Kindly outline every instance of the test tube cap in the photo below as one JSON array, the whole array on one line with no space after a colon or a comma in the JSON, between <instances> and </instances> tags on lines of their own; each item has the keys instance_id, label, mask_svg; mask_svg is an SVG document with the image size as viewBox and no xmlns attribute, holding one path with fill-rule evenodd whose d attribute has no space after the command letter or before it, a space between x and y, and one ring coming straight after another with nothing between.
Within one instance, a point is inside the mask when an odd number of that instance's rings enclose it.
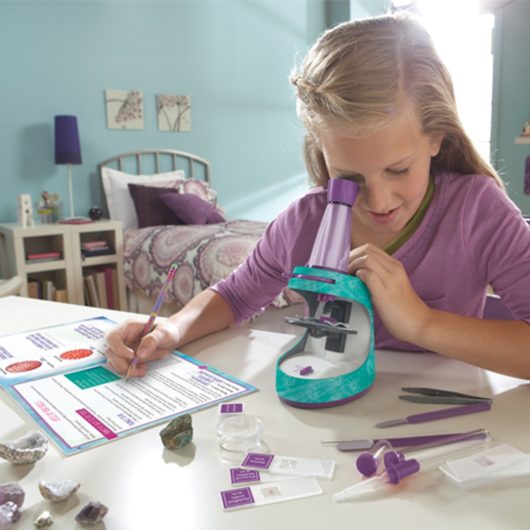
<instances>
[{"instance_id":1,"label":"test tube cap","mask_svg":"<svg viewBox=\"0 0 530 530\"><path fill-rule=\"evenodd\" d=\"M386 469L391 465L395 465L405 461L405 457L402 452L396 451L389 451L385 453L383 457L383 461L385 469Z\"/></svg>"},{"instance_id":2,"label":"test tube cap","mask_svg":"<svg viewBox=\"0 0 530 530\"><path fill-rule=\"evenodd\" d=\"M356 461L356 466L359 472L363 475L367 477L371 476L377 471L378 463L376 458L371 454L367 452L360 454Z\"/></svg>"},{"instance_id":3,"label":"test tube cap","mask_svg":"<svg viewBox=\"0 0 530 530\"><path fill-rule=\"evenodd\" d=\"M419 462L415 459L409 459L396 464L390 464L386 469L387 474L389 481L393 484L398 484L402 479L415 473L419 471L420 467Z\"/></svg>"}]
</instances>

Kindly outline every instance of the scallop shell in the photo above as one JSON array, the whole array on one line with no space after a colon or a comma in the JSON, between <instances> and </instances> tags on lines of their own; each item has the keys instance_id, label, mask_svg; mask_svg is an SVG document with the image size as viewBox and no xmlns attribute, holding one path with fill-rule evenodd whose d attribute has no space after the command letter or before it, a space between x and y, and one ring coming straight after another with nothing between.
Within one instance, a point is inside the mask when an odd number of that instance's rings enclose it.
<instances>
[{"instance_id":1,"label":"scallop shell","mask_svg":"<svg viewBox=\"0 0 530 530\"><path fill-rule=\"evenodd\" d=\"M39 489L43 498L52 502L59 502L67 499L80 488L80 483L73 480L64 480L66 481L53 482L39 481Z\"/></svg>"},{"instance_id":2,"label":"scallop shell","mask_svg":"<svg viewBox=\"0 0 530 530\"><path fill-rule=\"evenodd\" d=\"M25 435L15 440L8 442L0 443L0 457L14 464L28 464L33 463L45 456L48 448L48 440L40 431L30 431Z\"/></svg>"}]
</instances>

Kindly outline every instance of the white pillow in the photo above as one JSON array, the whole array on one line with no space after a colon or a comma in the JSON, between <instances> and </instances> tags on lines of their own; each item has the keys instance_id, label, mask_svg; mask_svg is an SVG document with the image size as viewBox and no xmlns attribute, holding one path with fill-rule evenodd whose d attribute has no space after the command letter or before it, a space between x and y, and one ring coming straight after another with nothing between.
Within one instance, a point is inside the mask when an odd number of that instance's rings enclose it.
<instances>
[{"instance_id":1,"label":"white pillow","mask_svg":"<svg viewBox=\"0 0 530 530\"><path fill-rule=\"evenodd\" d=\"M141 184L147 184L151 186L178 188L181 183L185 180L185 174L184 170L177 170L170 172L147 175L134 175L125 173L105 166L102 170L102 181L108 208L111 219L122 221L123 229L134 228L138 228L138 221L134 204L130 195L128 187L128 183Z\"/></svg>"}]
</instances>

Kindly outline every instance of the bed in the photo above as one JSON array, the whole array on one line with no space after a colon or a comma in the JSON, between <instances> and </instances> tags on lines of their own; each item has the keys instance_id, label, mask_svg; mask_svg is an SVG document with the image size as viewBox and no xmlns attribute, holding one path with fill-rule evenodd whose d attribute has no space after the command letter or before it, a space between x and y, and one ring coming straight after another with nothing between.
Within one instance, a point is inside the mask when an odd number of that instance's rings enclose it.
<instances>
[{"instance_id":1,"label":"bed","mask_svg":"<svg viewBox=\"0 0 530 530\"><path fill-rule=\"evenodd\" d=\"M217 201L217 194L210 181L210 166L207 160L187 152L164 149L157 149L120 154L97 164L103 190L105 215L122 222L124 230L124 267L129 311L148 314L158 293L166 278L169 266L175 262L179 267L168 290L162 315L168 315L178 310L197 294L226 276L243 262L265 230L267 223L240 219L226 220L224 213ZM299 300L298 296L286 289L273 302L274 307L283 307Z\"/></svg>"}]
</instances>

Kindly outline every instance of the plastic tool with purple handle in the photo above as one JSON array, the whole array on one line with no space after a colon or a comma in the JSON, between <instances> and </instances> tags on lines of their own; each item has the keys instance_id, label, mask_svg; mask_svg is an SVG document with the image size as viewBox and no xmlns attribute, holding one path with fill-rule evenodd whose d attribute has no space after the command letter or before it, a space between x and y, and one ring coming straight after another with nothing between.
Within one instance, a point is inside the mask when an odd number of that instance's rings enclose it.
<instances>
[{"instance_id":1,"label":"plastic tool with purple handle","mask_svg":"<svg viewBox=\"0 0 530 530\"><path fill-rule=\"evenodd\" d=\"M384 428L408 423L412 424L426 422L450 417L474 413L483 411L490 410L492 405L490 401L485 401L472 404L431 411L429 412L411 415L404 418L386 421L376 424L375 427Z\"/></svg>"}]
</instances>

